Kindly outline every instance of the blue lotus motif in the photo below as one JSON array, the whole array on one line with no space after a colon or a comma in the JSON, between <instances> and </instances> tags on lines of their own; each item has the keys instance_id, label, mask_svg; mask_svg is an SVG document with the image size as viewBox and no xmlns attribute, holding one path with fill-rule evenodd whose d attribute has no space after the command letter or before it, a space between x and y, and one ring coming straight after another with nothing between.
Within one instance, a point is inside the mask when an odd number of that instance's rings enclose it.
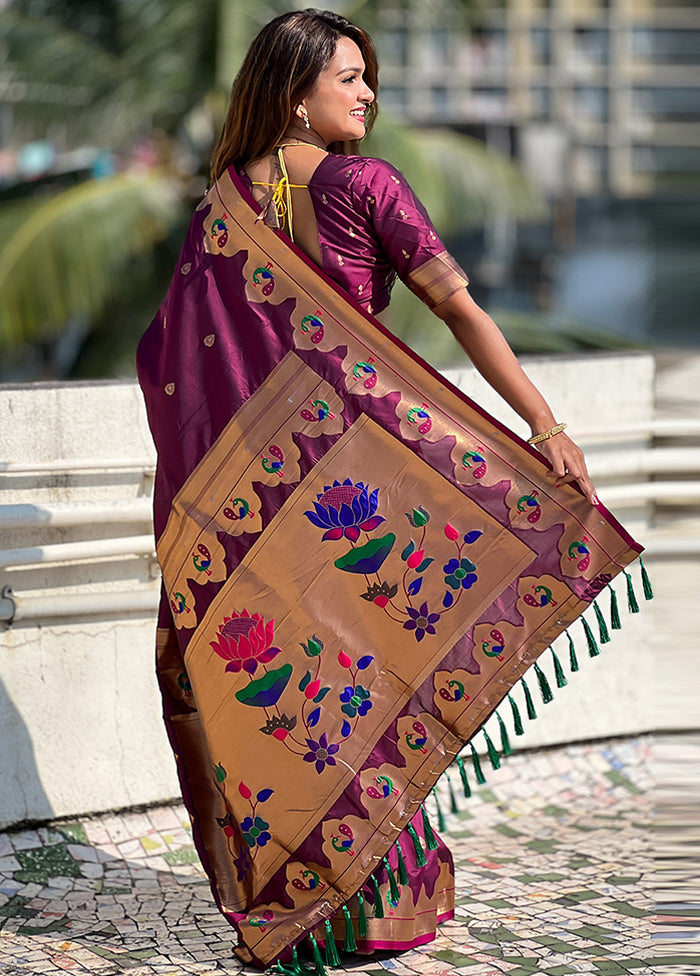
<instances>
[{"instance_id":1,"label":"blue lotus motif","mask_svg":"<svg viewBox=\"0 0 700 976\"><path fill-rule=\"evenodd\" d=\"M338 540L344 537L354 543L359 539L361 531L370 532L386 520L376 514L379 488L370 493L369 487L362 482L354 483L348 478L342 482L335 480L332 486L324 486L323 492L317 495L317 500L313 502L314 511L305 511L305 515L314 525L325 530L322 540Z\"/></svg>"}]
</instances>

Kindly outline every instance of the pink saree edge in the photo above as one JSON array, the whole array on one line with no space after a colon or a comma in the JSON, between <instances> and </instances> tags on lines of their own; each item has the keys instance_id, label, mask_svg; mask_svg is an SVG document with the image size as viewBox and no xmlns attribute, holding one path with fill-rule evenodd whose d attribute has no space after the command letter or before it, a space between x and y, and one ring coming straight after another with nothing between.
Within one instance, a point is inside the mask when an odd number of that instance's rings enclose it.
<instances>
[{"instance_id":1,"label":"pink saree edge","mask_svg":"<svg viewBox=\"0 0 700 976\"><path fill-rule=\"evenodd\" d=\"M443 385L454 395L490 423L510 440L525 450L548 470L552 470L552 465L540 452L483 408L407 345L380 322L370 314L347 292L343 289L316 264L280 229L268 228L280 238L299 259L357 312L361 314L381 335L392 343L413 361L427 371L432 378ZM631 536L604 504L597 502L596 510L620 536L629 548L639 556L645 548L635 540ZM261 212L261 208L247 189L233 165L226 172L242 198L258 216ZM571 486L583 496L581 488L574 482Z\"/></svg>"}]
</instances>

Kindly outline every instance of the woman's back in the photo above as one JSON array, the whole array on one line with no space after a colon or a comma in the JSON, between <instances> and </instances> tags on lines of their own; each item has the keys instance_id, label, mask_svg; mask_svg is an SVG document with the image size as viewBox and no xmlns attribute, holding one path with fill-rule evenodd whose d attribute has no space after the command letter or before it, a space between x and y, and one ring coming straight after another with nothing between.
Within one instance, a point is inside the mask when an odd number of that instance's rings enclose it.
<instances>
[{"instance_id":1,"label":"woman's back","mask_svg":"<svg viewBox=\"0 0 700 976\"><path fill-rule=\"evenodd\" d=\"M324 154L313 147L294 146L282 150L282 161L271 155L248 165L241 175L256 201L271 215L273 193L285 169L288 177L292 209L291 230L295 243L339 285L371 314L378 314L388 305L392 286L397 274L423 299L435 304L466 284L467 278L448 255L423 207L413 194L402 174L387 162L369 157ZM431 292L432 277L425 275L425 267L437 258L439 266L440 289ZM282 215L285 230L289 233L289 222L286 212Z\"/></svg>"}]
</instances>

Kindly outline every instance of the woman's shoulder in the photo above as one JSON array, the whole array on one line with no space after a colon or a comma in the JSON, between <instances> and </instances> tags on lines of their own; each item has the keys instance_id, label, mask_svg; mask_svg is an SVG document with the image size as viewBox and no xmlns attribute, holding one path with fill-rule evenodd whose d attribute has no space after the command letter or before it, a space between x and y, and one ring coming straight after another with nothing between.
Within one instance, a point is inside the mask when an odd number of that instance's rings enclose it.
<instances>
[{"instance_id":1,"label":"woman's shoulder","mask_svg":"<svg viewBox=\"0 0 700 976\"><path fill-rule=\"evenodd\" d=\"M330 153L325 158L314 174L314 182L332 182L351 187L356 192L364 188L374 187L391 182L397 183L406 183L403 175L390 162L374 157L355 155L343 155Z\"/></svg>"}]
</instances>

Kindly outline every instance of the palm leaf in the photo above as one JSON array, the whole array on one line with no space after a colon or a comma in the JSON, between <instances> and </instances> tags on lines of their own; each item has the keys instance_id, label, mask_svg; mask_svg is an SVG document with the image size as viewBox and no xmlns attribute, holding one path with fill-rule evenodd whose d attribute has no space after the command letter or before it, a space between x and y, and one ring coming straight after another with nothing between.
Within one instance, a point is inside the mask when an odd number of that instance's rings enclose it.
<instances>
[{"instance_id":1,"label":"palm leaf","mask_svg":"<svg viewBox=\"0 0 700 976\"><path fill-rule=\"evenodd\" d=\"M477 140L446 129L414 129L387 119L382 115L362 149L373 155L387 159L403 172L440 232L447 234L482 224L491 217L507 215L520 220L544 219L547 214L546 205L537 192L529 185L516 165L506 156L490 149Z\"/></svg>"},{"instance_id":2,"label":"palm leaf","mask_svg":"<svg viewBox=\"0 0 700 976\"><path fill-rule=\"evenodd\" d=\"M14 209L15 229L0 249L0 349L16 347L19 343L55 337L70 316L80 313L89 316L96 314L115 291L124 287L123 275L130 259L149 250L154 242L164 237L181 205L171 182L161 175L120 175L103 180L87 182L58 194L35 207L29 214L21 207Z\"/></svg>"}]
</instances>

